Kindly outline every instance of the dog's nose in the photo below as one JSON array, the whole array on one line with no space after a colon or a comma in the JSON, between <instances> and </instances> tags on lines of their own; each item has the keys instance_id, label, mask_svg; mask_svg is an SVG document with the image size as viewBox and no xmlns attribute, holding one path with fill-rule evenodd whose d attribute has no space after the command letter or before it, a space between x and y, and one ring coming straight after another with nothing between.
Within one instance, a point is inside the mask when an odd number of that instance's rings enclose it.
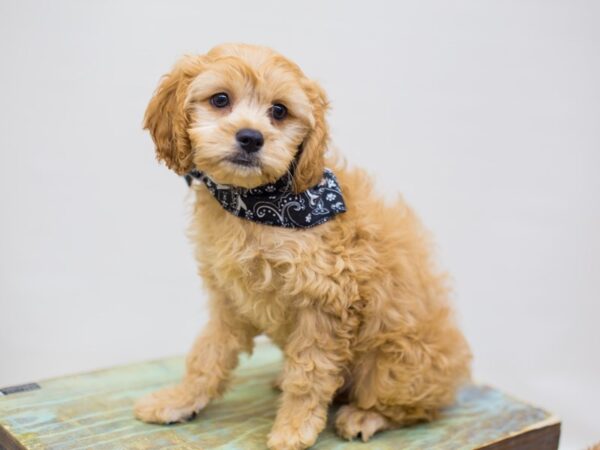
<instances>
[{"instance_id":1,"label":"dog's nose","mask_svg":"<svg viewBox=\"0 0 600 450\"><path fill-rule=\"evenodd\" d=\"M240 147L246 152L251 153L258 151L262 147L264 143L264 139L262 133L257 130L245 128L240 130L236 134L236 139L238 142Z\"/></svg>"}]
</instances>

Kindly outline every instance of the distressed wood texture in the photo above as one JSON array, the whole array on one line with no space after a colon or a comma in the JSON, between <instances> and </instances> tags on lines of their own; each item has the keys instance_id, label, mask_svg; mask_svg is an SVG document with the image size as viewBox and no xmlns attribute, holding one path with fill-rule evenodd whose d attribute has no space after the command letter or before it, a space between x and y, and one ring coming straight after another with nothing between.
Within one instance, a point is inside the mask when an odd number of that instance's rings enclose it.
<instances>
[{"instance_id":1,"label":"distressed wood texture","mask_svg":"<svg viewBox=\"0 0 600 450\"><path fill-rule=\"evenodd\" d=\"M183 361L180 357L132 365L40 382L40 389L9 394L0 398L0 448L54 449L58 450L109 449L213 449L244 450L263 449L276 412L278 393L270 386L281 366L281 353L270 345L260 344L251 358L243 357L231 390L223 399L212 404L189 423L165 426L144 424L132 418L132 405L134 400L149 392L177 381L182 375ZM442 449L557 449L560 426L558 420L547 412L514 399L490 387L471 385L461 391L456 405L444 411L439 420L430 423L378 434L367 445L359 441L347 442L336 437L330 424L320 437L314 449L379 449L383 450Z\"/></svg>"}]
</instances>

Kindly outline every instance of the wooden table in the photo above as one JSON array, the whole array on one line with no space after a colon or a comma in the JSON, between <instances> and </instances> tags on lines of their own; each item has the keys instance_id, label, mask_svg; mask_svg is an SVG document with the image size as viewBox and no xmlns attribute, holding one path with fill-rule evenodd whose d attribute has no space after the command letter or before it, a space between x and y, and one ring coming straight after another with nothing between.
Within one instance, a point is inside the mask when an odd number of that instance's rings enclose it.
<instances>
[{"instance_id":1,"label":"wooden table","mask_svg":"<svg viewBox=\"0 0 600 450\"><path fill-rule=\"evenodd\" d=\"M183 358L179 357L131 365L39 382L24 392L14 392L0 397L0 449L19 449L94 450L117 449L149 450L154 449L211 449L244 450L263 449L276 412L278 392L272 390L271 383L281 367L281 353L269 344L260 344L251 358L243 357L231 390L222 400L214 402L189 423L164 426L146 424L133 419L132 408L134 400L149 392L177 381L183 373ZM358 440L347 442L336 436L330 423L313 448L346 450L355 449L407 450L436 449L510 449L555 450L558 446L560 423L551 413L524 403L488 386L470 385L460 392L456 405L444 411L440 419L433 422L378 434L365 444Z\"/></svg>"}]
</instances>

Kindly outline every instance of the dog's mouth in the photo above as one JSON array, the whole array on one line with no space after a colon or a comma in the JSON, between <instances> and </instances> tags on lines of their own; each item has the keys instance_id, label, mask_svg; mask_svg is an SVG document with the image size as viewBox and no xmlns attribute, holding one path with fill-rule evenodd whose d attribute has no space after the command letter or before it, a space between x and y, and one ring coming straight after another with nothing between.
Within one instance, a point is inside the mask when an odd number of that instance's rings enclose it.
<instances>
[{"instance_id":1,"label":"dog's mouth","mask_svg":"<svg viewBox=\"0 0 600 450\"><path fill-rule=\"evenodd\" d=\"M260 162L256 156L242 153L240 153L226 158L226 161L244 167L260 167Z\"/></svg>"}]
</instances>

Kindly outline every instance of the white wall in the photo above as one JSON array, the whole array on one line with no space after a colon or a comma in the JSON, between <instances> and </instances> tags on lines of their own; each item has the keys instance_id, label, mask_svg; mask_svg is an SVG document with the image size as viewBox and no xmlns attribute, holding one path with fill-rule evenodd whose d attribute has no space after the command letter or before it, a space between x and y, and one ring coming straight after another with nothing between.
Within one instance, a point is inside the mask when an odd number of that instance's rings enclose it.
<instances>
[{"instance_id":1,"label":"white wall","mask_svg":"<svg viewBox=\"0 0 600 450\"><path fill-rule=\"evenodd\" d=\"M331 120L334 138L352 163L368 167L382 189L403 192L436 235L443 264L454 274L461 321L475 352L475 377L556 412L564 419L563 449L577 449L600 438L598 406L600 399L599 263L600 241L600 3L592 1L453 1L385 2L177 1L39 1L0 1L0 386L184 352L206 317L204 299L184 231L187 221L185 183L155 162L149 136L140 129L143 112L160 75L184 52L203 52L224 40L268 44L295 60L329 92L333 105Z\"/></svg>"}]
</instances>

